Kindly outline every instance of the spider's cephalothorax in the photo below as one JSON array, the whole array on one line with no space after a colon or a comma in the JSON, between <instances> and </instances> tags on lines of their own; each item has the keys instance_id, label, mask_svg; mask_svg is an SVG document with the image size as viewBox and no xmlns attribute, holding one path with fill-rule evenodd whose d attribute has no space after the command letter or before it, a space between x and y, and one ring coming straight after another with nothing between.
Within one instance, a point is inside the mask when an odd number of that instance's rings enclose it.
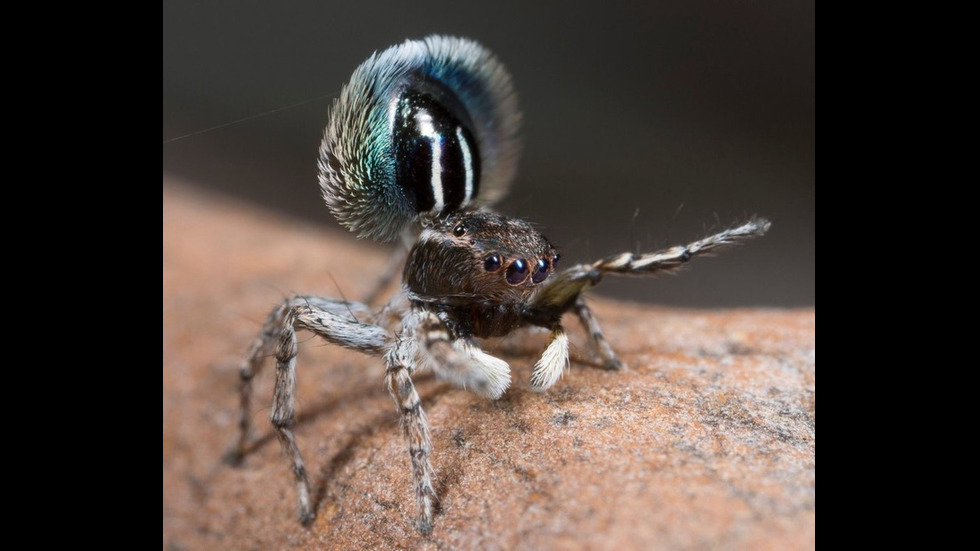
<instances>
[{"instance_id":1,"label":"spider's cephalothorax","mask_svg":"<svg viewBox=\"0 0 980 551\"><path fill-rule=\"evenodd\" d=\"M553 246L527 222L516 218L509 218L485 209L473 210L468 209L450 214L426 224L410 253L404 272L404 284L414 300L440 306L484 304L490 307L507 304L525 304L535 290L553 271L558 256ZM477 335L482 337L497 336L502 333L478 331Z\"/></svg>"},{"instance_id":2,"label":"spider's cephalothorax","mask_svg":"<svg viewBox=\"0 0 980 551\"><path fill-rule=\"evenodd\" d=\"M562 324L563 315L572 312L583 325L601 364L614 370L622 366L581 295L608 274L647 275L677 268L695 256L765 234L770 222L758 218L682 246L646 254L622 253L557 271L559 255L550 242L526 221L502 216L487 207L502 196L513 177L518 147L516 131L520 120L510 78L501 64L484 48L466 39L435 36L397 46L371 56L354 74L333 107L320 150L320 186L327 205L342 224L360 235L383 241L402 235L415 241L407 255L401 291L377 312L365 303L311 296L294 296L270 313L241 368L239 434L229 458L239 462L245 454L250 426L251 382L267 355L276 356L276 379L271 419L296 481L301 521L310 522L315 516L306 469L291 428L295 412L297 329L308 330L330 342L384 359L386 385L400 413L402 430L408 449L420 531L429 533L437 500L430 461L431 434L411 374L422 368L432 369L439 377L493 400L501 396L511 384L509 364L482 351L476 338L501 337L525 326L541 326L550 332L548 343L531 371L530 388L543 391L556 384L568 364L568 339Z\"/></svg>"}]
</instances>

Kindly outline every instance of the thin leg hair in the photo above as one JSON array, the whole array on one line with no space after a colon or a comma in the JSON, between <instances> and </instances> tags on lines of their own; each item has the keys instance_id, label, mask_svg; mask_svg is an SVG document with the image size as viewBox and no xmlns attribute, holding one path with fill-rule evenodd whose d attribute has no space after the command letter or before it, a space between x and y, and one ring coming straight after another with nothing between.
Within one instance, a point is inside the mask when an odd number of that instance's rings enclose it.
<instances>
[{"instance_id":1,"label":"thin leg hair","mask_svg":"<svg viewBox=\"0 0 980 551\"><path fill-rule=\"evenodd\" d=\"M299 519L307 525L315 516L311 501L308 476L291 428L295 416L296 358L298 351L296 329L305 329L333 343L374 356L381 356L389 346L391 339L389 333L381 327L358 321L358 313L366 319L370 317L369 309L363 304L318 297L298 296L286 301L269 315L260 333L254 341L240 371L240 403L239 432L235 447L229 455L233 461L240 461L246 450L250 425L252 382L275 342L276 378L271 419L284 453L288 457L297 486Z\"/></svg>"},{"instance_id":2,"label":"thin leg hair","mask_svg":"<svg viewBox=\"0 0 980 551\"><path fill-rule=\"evenodd\" d=\"M424 534L430 533L433 525L433 515L438 499L432 483L434 475L429 459L431 452L431 439L430 432L420 398L411 379L412 370L410 346L404 346L405 340L401 338L386 356L386 386L400 413L402 433L407 444L411 463L413 486L416 498L418 515L417 524L420 531Z\"/></svg>"}]
</instances>

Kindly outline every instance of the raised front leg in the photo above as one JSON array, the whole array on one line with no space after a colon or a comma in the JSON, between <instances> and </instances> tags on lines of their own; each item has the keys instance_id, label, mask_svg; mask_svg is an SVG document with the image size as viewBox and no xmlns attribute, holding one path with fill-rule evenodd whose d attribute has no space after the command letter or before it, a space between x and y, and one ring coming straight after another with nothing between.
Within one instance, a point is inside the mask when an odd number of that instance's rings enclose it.
<instances>
[{"instance_id":1,"label":"raised front leg","mask_svg":"<svg viewBox=\"0 0 980 551\"><path fill-rule=\"evenodd\" d=\"M754 218L741 225L725 230L688 244L650 253L637 254L631 253L623 253L611 256L594 263L591 267L602 273L613 273L625 275L649 275L677 268L696 256L703 255L737 244L752 238L764 235L771 225L767 219Z\"/></svg>"},{"instance_id":2,"label":"raised front leg","mask_svg":"<svg viewBox=\"0 0 980 551\"><path fill-rule=\"evenodd\" d=\"M536 313L545 312L565 312L576 307L580 294L598 284L606 274L638 276L652 275L678 268L696 256L703 255L764 235L771 225L767 219L754 218L743 224L720 232L691 243L654 252L638 254L626 252L610 256L590 264L576 265L556 274L545 282L532 301L531 311Z\"/></svg>"},{"instance_id":3,"label":"raised front leg","mask_svg":"<svg viewBox=\"0 0 980 551\"><path fill-rule=\"evenodd\" d=\"M764 219L752 219L747 222L688 244L650 253L636 254L628 252L613 255L590 264L576 265L557 274L545 281L533 298L525 316L536 325L550 326L566 312L573 310L589 334L591 341L606 367L613 369L623 368L623 364L605 339L596 319L582 297L583 293L600 282L606 274L639 276L652 275L678 268L696 256L704 255L764 234L770 227L769 221ZM553 330L552 339L547 350L535 367L532 383L532 388L541 389L551 386L561 374L557 360L563 338L567 342L563 332L557 333Z\"/></svg>"}]
</instances>

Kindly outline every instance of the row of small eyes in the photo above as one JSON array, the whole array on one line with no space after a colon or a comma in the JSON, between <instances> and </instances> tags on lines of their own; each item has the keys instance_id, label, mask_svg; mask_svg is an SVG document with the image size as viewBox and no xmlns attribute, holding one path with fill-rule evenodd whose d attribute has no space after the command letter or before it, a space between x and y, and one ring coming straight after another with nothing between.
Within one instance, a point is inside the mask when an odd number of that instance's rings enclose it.
<instances>
[{"instance_id":1,"label":"row of small eyes","mask_svg":"<svg viewBox=\"0 0 980 551\"><path fill-rule=\"evenodd\" d=\"M505 275L507 282L514 285L524 282L531 271L528 261L522 258L518 258L513 260L506 268ZM531 276L532 282L536 284L541 282L548 277L549 269L557 266L561 255L557 255L551 260L542 257L536 261L533 272ZM498 271L504 262L498 254L494 253L486 257L484 263L484 269L489 272Z\"/></svg>"}]
</instances>

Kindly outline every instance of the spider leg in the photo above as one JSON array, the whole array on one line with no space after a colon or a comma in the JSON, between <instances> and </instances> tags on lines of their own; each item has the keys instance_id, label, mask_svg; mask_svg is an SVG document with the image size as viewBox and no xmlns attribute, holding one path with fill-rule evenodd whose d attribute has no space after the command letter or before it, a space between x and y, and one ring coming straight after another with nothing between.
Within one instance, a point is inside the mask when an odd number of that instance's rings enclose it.
<instances>
[{"instance_id":1,"label":"spider leg","mask_svg":"<svg viewBox=\"0 0 980 551\"><path fill-rule=\"evenodd\" d=\"M365 304L313 296L296 296L277 307L268 315L259 334L253 341L240 367L239 374L240 380L239 384L240 404L238 431L235 443L226 456L226 461L232 464L239 464L245 455L251 426L251 413L252 381L262 367L266 357L272 354L274 346L279 340L285 318L290 309L305 305L341 316L364 320L373 319L369 309Z\"/></svg>"},{"instance_id":2,"label":"spider leg","mask_svg":"<svg viewBox=\"0 0 980 551\"><path fill-rule=\"evenodd\" d=\"M764 234L771 227L768 219L754 218L743 224L709 236L688 244L645 254L623 253L610 256L594 263L574 266L554 275L545 282L533 298L529 309L538 319L558 319L563 312L574 311L590 335L590 339L607 367L618 370L623 365L605 339L596 320L582 298L582 293L599 283L605 274L634 275L649 275L678 268L694 257L712 252ZM545 359L558 338L553 335L553 339L535 370L532 385L537 389L546 388L555 382L562 371L557 369L556 359L547 368Z\"/></svg>"},{"instance_id":3,"label":"spider leg","mask_svg":"<svg viewBox=\"0 0 980 551\"><path fill-rule=\"evenodd\" d=\"M241 393L242 407L237 448L230 455L241 460L248 437L251 382L260 366L263 358L275 343L276 375L271 421L284 452L288 456L297 485L300 520L307 525L315 517L310 498L308 476L291 427L295 415L296 359L298 352L296 329L305 329L332 343L375 356L381 356L391 343L392 337L384 328L357 320L357 315L370 316L368 308L362 304L318 297L298 296L287 301L268 317L262 331L253 344L241 370Z\"/></svg>"},{"instance_id":4,"label":"spider leg","mask_svg":"<svg viewBox=\"0 0 980 551\"><path fill-rule=\"evenodd\" d=\"M605 366L609 369L620 369L625 367L605 338L601 329L595 317L587 305L582 297L579 297L574 304L573 310L586 330L595 349L603 360Z\"/></svg>"},{"instance_id":5,"label":"spider leg","mask_svg":"<svg viewBox=\"0 0 980 551\"><path fill-rule=\"evenodd\" d=\"M764 235L771 225L767 219L753 218L742 225L722 231L686 245L677 246L659 251L641 254L623 253L611 256L594 263L591 267L603 274L612 273L627 275L647 275L678 268L695 256L701 255L742 242L748 239Z\"/></svg>"},{"instance_id":6,"label":"spider leg","mask_svg":"<svg viewBox=\"0 0 980 551\"><path fill-rule=\"evenodd\" d=\"M259 334L253 341L245 358L240 366L239 375L240 379L239 383L240 405L238 428L238 432L235 444L226 456L226 460L233 464L239 464L244 457L251 424L250 408L252 391L252 380L261 368L265 357L269 355L280 334L282 323L289 306L285 303L272 311L267 317Z\"/></svg>"},{"instance_id":7,"label":"spider leg","mask_svg":"<svg viewBox=\"0 0 980 551\"><path fill-rule=\"evenodd\" d=\"M322 311L328 312L337 316L349 318L359 322L376 324L376 317L367 304L359 302L307 295L308 296L297 296L287 303L294 306L304 304Z\"/></svg>"},{"instance_id":8,"label":"spider leg","mask_svg":"<svg viewBox=\"0 0 980 551\"><path fill-rule=\"evenodd\" d=\"M433 472L429 459L431 451L431 441L429 427L418 395L410 375L415 369L412 360L415 355L408 344L411 340L400 337L385 358L386 364L386 375L385 380L390 394L400 412L402 432L407 444L411 461L413 484L417 501L418 527L423 534L430 534L433 523L433 510L439 499L432 484Z\"/></svg>"},{"instance_id":9,"label":"spider leg","mask_svg":"<svg viewBox=\"0 0 980 551\"><path fill-rule=\"evenodd\" d=\"M547 280L533 299L532 306L533 311L546 311L558 309L563 312L573 309L581 293L598 284L605 274L632 275L650 275L678 268L694 257L719 250L765 234L771 225L767 219L754 218L743 224L709 236L697 241L684 245L649 253L636 254L627 252L610 256L593 263L574 266L556 274Z\"/></svg>"},{"instance_id":10,"label":"spider leg","mask_svg":"<svg viewBox=\"0 0 980 551\"><path fill-rule=\"evenodd\" d=\"M632 275L650 275L678 268L694 257L712 252L764 234L771 227L767 219L754 218L739 227L731 228L688 244L650 253L635 254L628 252L613 255L590 264L577 265L556 274L546 281L532 300L531 310L535 312L564 312L574 309L581 293L598 284L605 274Z\"/></svg>"}]
</instances>

